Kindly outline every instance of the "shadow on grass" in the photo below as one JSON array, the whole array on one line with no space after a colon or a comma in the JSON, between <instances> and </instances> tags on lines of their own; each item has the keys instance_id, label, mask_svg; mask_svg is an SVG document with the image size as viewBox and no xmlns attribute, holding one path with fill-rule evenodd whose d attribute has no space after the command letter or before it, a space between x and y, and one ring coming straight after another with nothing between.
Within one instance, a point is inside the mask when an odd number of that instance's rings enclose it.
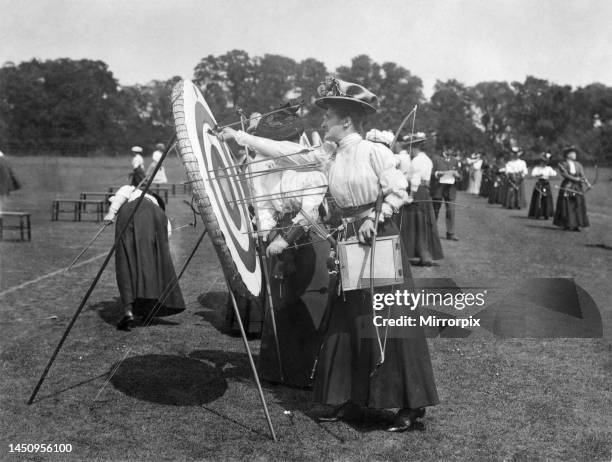
<instances>
[{"instance_id":1,"label":"shadow on grass","mask_svg":"<svg viewBox=\"0 0 612 462\"><path fill-rule=\"evenodd\" d=\"M330 407L318 404L313 402L312 390L301 388L292 388L280 384L262 381L262 387L268 392L273 394L282 408L289 411L301 413L315 422L320 415L330 411ZM189 357L201 360L220 371L224 378L252 382L253 388L255 387L254 379L246 353L231 352L216 350L196 350L189 354ZM384 430L392 421L393 415L390 411L367 409L364 414L364 418L359 421L349 421L343 422L361 433ZM343 438L335 433L333 422L324 424L318 424L323 430L339 441L344 442ZM257 364L257 357L253 356L256 364Z\"/></svg>"},{"instance_id":2,"label":"shadow on grass","mask_svg":"<svg viewBox=\"0 0 612 462\"><path fill-rule=\"evenodd\" d=\"M123 316L123 311L120 300L117 296L113 300L101 301L92 305L89 309L96 312L103 321L108 324L114 326L120 321ZM174 326L180 324L176 322L164 320L157 317L155 317L147 321L147 326L154 325L163 325Z\"/></svg>"},{"instance_id":3,"label":"shadow on grass","mask_svg":"<svg viewBox=\"0 0 612 462\"><path fill-rule=\"evenodd\" d=\"M204 310L193 313L207 322L219 332L232 337L240 337L240 332L235 322L229 321L232 313L228 313L227 307L228 301L228 293L225 291L211 291L199 296L198 301ZM249 339L254 339L260 337L261 333L255 322L254 324L245 313L247 300L240 297L237 301L243 320L245 330Z\"/></svg>"},{"instance_id":4,"label":"shadow on grass","mask_svg":"<svg viewBox=\"0 0 612 462\"><path fill-rule=\"evenodd\" d=\"M533 224L526 224L525 226L529 228L531 228L549 231L553 230L556 231L563 231L563 229L555 226L540 226ZM540 222L544 225L546 224L546 221L544 221ZM534 223L536 222L534 219Z\"/></svg>"},{"instance_id":5,"label":"shadow on grass","mask_svg":"<svg viewBox=\"0 0 612 462\"><path fill-rule=\"evenodd\" d=\"M164 355L145 355L128 358L120 364L110 381L115 388L121 392L140 400L166 405L186 406L201 405L214 401L222 396L226 391L228 387L223 370L198 360L178 356Z\"/></svg>"}]
</instances>

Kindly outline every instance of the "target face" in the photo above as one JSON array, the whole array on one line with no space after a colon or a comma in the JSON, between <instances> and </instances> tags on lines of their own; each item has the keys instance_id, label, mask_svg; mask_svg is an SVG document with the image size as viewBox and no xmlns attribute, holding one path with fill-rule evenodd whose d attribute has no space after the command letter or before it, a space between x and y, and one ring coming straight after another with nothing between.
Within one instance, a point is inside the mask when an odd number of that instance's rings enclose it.
<instances>
[{"instance_id":1,"label":"target face","mask_svg":"<svg viewBox=\"0 0 612 462\"><path fill-rule=\"evenodd\" d=\"M180 154L206 225L220 259L225 274L233 289L246 296L260 297L262 291L262 273L251 231L251 226L244 188L230 148L208 131L217 125L208 105L197 87L192 82L184 81L178 83L173 92L173 108Z\"/></svg>"}]
</instances>

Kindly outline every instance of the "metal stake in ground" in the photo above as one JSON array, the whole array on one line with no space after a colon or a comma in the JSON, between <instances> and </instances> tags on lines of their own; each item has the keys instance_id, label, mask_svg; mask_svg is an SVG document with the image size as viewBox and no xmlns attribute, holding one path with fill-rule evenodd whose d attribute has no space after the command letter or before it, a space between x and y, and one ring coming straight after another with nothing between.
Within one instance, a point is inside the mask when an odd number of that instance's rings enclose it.
<instances>
[{"instance_id":1,"label":"metal stake in ground","mask_svg":"<svg viewBox=\"0 0 612 462\"><path fill-rule=\"evenodd\" d=\"M278 442L275 432L269 413L263 392L256 368L253 359L241 318L234 294L226 278L226 283L231 299L234 311L245 348L258 390L260 399L262 404L269 429L272 437L275 442Z\"/></svg>"},{"instance_id":2,"label":"metal stake in ground","mask_svg":"<svg viewBox=\"0 0 612 462\"><path fill-rule=\"evenodd\" d=\"M50 369L79 315L84 307L116 249L119 238L123 235L127 228L131 223L133 218L150 186L155 175L161 166L176 138L175 133L167 145L169 146L162 155L151 176L148 180L141 195L137 200L135 206L108 253L98 272L84 296L80 304L68 325L64 333L46 366L27 403L28 405L32 404Z\"/></svg>"}]
</instances>

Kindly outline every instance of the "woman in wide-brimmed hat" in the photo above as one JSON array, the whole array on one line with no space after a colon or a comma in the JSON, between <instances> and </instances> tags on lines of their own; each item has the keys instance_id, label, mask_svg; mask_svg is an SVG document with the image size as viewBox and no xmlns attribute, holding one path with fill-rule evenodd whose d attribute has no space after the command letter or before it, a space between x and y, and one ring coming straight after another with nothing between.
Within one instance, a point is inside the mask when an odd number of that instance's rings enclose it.
<instances>
[{"instance_id":1,"label":"woman in wide-brimmed hat","mask_svg":"<svg viewBox=\"0 0 612 462\"><path fill-rule=\"evenodd\" d=\"M582 164L576 160L577 150L575 147L571 146L564 149L563 153L565 160L558 165L559 172L564 179L560 187L553 224L566 230L579 231L581 227L589 227L589 221L587 216L586 203L584 193L591 186L586 178Z\"/></svg>"},{"instance_id":2,"label":"woman in wide-brimmed hat","mask_svg":"<svg viewBox=\"0 0 612 462\"><path fill-rule=\"evenodd\" d=\"M439 403L426 338L422 327L390 328L384 346L385 361L380 365L381 351L373 321L373 306L369 291L363 290L346 291L342 295L333 289L330 300L321 351L315 374L314 397L317 402L336 406L331 414L320 417L321 421L333 421L361 416L363 408L399 409L389 431L404 431L418 427L417 419L424 415L424 408ZM338 144L331 156L322 149L290 157L297 162L311 162L319 158L324 163L332 199L342 212L344 227L340 239L355 237L364 243L370 243L377 229L378 236L398 235L399 231L393 217L408 200L406 179L396 167L396 157L387 146L362 139L363 124L366 117L377 112L378 98L363 86L328 77L319 88L320 97L315 103L325 111L322 127L325 131L325 141ZM279 156L295 153L295 146L264 139L251 140L236 135L238 143L251 143L258 146L258 151L266 155ZM394 287L378 288L377 293L408 289L413 286L406 250L401 245L404 282ZM390 306L391 318L406 314L406 306ZM380 195L382 199L380 222L376 223L375 205ZM235 136L231 130L224 129L223 138ZM376 312L386 318L387 312Z\"/></svg>"},{"instance_id":3,"label":"woman in wide-brimmed hat","mask_svg":"<svg viewBox=\"0 0 612 462\"><path fill-rule=\"evenodd\" d=\"M537 219L542 217L546 220L550 217L554 216L554 210L552 194L552 190L550 185L549 178L556 176L556 171L549 165L552 155L549 153L542 153L539 160L539 164L532 169L532 176L537 179L532 194L528 213L528 217Z\"/></svg>"}]
</instances>

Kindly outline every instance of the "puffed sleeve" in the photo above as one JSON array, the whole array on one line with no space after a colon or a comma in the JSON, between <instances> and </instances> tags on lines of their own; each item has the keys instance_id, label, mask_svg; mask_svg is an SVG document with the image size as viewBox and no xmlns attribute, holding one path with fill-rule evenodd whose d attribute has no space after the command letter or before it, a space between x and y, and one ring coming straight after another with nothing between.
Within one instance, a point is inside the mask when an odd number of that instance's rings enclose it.
<instances>
[{"instance_id":1,"label":"puffed sleeve","mask_svg":"<svg viewBox=\"0 0 612 462\"><path fill-rule=\"evenodd\" d=\"M122 205L128 200L135 191L135 187L128 185L124 185L117 190L113 196L109 198L110 205L108 212L104 218L105 221L113 221Z\"/></svg>"},{"instance_id":2,"label":"puffed sleeve","mask_svg":"<svg viewBox=\"0 0 612 462\"><path fill-rule=\"evenodd\" d=\"M263 201L258 203L257 209L258 219L260 227L259 233L265 240L272 229L276 226L277 222L275 212L273 205L270 201Z\"/></svg>"},{"instance_id":3,"label":"puffed sleeve","mask_svg":"<svg viewBox=\"0 0 612 462\"><path fill-rule=\"evenodd\" d=\"M327 191L327 177L321 172L316 171L314 172L302 172L296 175L300 177L300 182L299 187L307 192L301 199L301 207L300 211L292 221L295 223L302 223L306 224L317 219L319 208L324 198Z\"/></svg>"},{"instance_id":4,"label":"puffed sleeve","mask_svg":"<svg viewBox=\"0 0 612 462\"><path fill-rule=\"evenodd\" d=\"M396 213L408 200L408 196L407 191L408 183L404 175L397 167L397 159L391 150L385 146L379 143L371 143L372 147L371 160L372 167L378 178L384 197L384 202Z\"/></svg>"}]
</instances>

